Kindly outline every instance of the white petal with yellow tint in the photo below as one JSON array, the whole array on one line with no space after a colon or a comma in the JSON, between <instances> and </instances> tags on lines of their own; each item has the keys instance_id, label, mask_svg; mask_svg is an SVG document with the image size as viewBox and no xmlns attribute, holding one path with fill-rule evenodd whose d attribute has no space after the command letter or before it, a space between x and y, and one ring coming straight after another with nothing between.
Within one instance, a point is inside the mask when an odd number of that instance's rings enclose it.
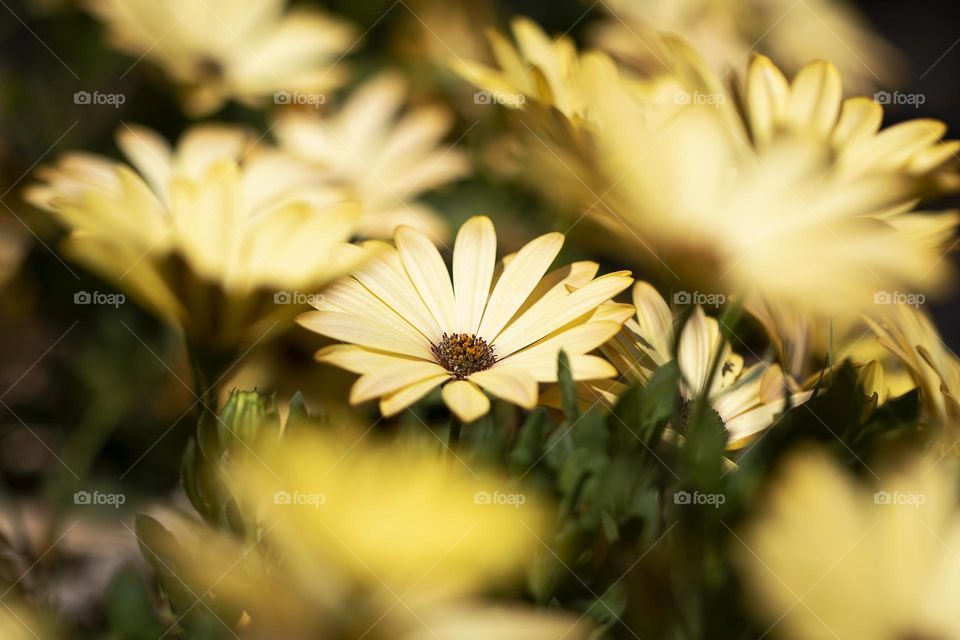
<instances>
[{"instance_id":1,"label":"white petal with yellow tint","mask_svg":"<svg viewBox=\"0 0 960 640\"><path fill-rule=\"evenodd\" d=\"M374 398L392 393L400 389L430 378L445 374L449 376L448 372L436 363L419 360L395 361L362 375L354 384L350 393L350 403L355 404Z\"/></svg>"},{"instance_id":2,"label":"white petal with yellow tint","mask_svg":"<svg viewBox=\"0 0 960 640\"><path fill-rule=\"evenodd\" d=\"M482 337L496 336L512 317L534 289L560 251L565 237L559 233L549 233L535 239L523 247L504 269L494 288L485 310L478 333Z\"/></svg>"},{"instance_id":3,"label":"white petal with yellow tint","mask_svg":"<svg viewBox=\"0 0 960 640\"><path fill-rule=\"evenodd\" d=\"M571 293L566 298L547 301L536 304L516 320L504 329L502 333L493 340L497 350L498 357L504 357L538 340L589 312L629 287L634 280L624 271L604 275Z\"/></svg>"},{"instance_id":4,"label":"white petal with yellow tint","mask_svg":"<svg viewBox=\"0 0 960 640\"><path fill-rule=\"evenodd\" d=\"M789 87L786 79L780 71L767 57L758 55L753 59L748 72L746 101L750 128L756 145L765 146L773 135L778 122L783 114L789 92Z\"/></svg>"},{"instance_id":5,"label":"white petal with yellow tint","mask_svg":"<svg viewBox=\"0 0 960 640\"><path fill-rule=\"evenodd\" d=\"M390 325L357 315L335 312L326 312L314 311L301 314L296 321L307 329L338 340L385 351L407 355L426 360L433 360L429 344L424 340L413 340Z\"/></svg>"},{"instance_id":6,"label":"white petal with yellow tint","mask_svg":"<svg viewBox=\"0 0 960 640\"><path fill-rule=\"evenodd\" d=\"M359 282L352 278L344 278L327 287L320 296L319 311L335 311L359 315L380 322L385 323L414 340L423 340L422 334L394 310L377 297Z\"/></svg>"},{"instance_id":7,"label":"white petal with yellow tint","mask_svg":"<svg viewBox=\"0 0 960 640\"><path fill-rule=\"evenodd\" d=\"M666 302L655 288L646 282L640 281L634 285L632 299L637 311L637 322L639 326L639 335L662 356L668 360L671 356L673 347L674 321L672 313Z\"/></svg>"},{"instance_id":8,"label":"white petal with yellow tint","mask_svg":"<svg viewBox=\"0 0 960 640\"><path fill-rule=\"evenodd\" d=\"M370 241L363 246L381 252L353 276L410 323L430 341L438 341L442 331L432 314L426 307L408 276L398 253L394 248L382 242Z\"/></svg>"},{"instance_id":9,"label":"white petal with yellow tint","mask_svg":"<svg viewBox=\"0 0 960 640\"><path fill-rule=\"evenodd\" d=\"M822 61L815 61L803 67L794 79L787 103L785 115L789 122L802 131L810 131L824 137L829 135L836 121L839 112L842 95L842 83L839 72L832 64Z\"/></svg>"},{"instance_id":10,"label":"white petal with yellow tint","mask_svg":"<svg viewBox=\"0 0 960 640\"><path fill-rule=\"evenodd\" d=\"M468 377L469 381L479 385L492 394L526 409L531 409L536 406L538 391L538 386L536 380L522 368L498 364L492 368L472 374Z\"/></svg>"},{"instance_id":11,"label":"white petal with yellow tint","mask_svg":"<svg viewBox=\"0 0 960 640\"><path fill-rule=\"evenodd\" d=\"M677 359L680 370L690 391L694 395L698 395L703 392L719 332L716 320L707 317L698 304L682 329L678 347Z\"/></svg>"},{"instance_id":12,"label":"white petal with yellow tint","mask_svg":"<svg viewBox=\"0 0 960 640\"><path fill-rule=\"evenodd\" d=\"M468 423L474 421L487 413L490 408L489 398L474 384L465 380L458 380L446 384L442 390L442 396L446 405L461 422Z\"/></svg>"},{"instance_id":13,"label":"white petal with yellow tint","mask_svg":"<svg viewBox=\"0 0 960 640\"><path fill-rule=\"evenodd\" d=\"M504 365L514 367L529 364L543 365L541 361L552 362L555 366L561 349L569 355L577 355L591 351L614 337L622 326L619 322L605 321L596 321L577 326L561 332L523 350L510 355L500 360Z\"/></svg>"},{"instance_id":14,"label":"white petal with yellow tint","mask_svg":"<svg viewBox=\"0 0 960 640\"><path fill-rule=\"evenodd\" d=\"M351 344L336 344L324 348L318 351L313 358L317 361L333 365L357 374L365 374L374 370L400 362L420 362L401 356L390 354Z\"/></svg>"},{"instance_id":15,"label":"white petal with yellow tint","mask_svg":"<svg viewBox=\"0 0 960 640\"><path fill-rule=\"evenodd\" d=\"M864 96L846 99L843 103L839 120L832 134L832 142L835 146L842 147L867 139L878 131L882 123L883 109L875 100Z\"/></svg>"},{"instance_id":16,"label":"white petal with yellow tint","mask_svg":"<svg viewBox=\"0 0 960 640\"><path fill-rule=\"evenodd\" d=\"M168 205L167 185L172 173L172 153L169 143L153 130L137 125L125 125L117 133L117 143L124 154L137 169L155 192Z\"/></svg>"},{"instance_id":17,"label":"white petal with yellow tint","mask_svg":"<svg viewBox=\"0 0 960 640\"><path fill-rule=\"evenodd\" d=\"M424 233L410 227L402 227L396 230L394 238L400 258L413 285L442 331L453 332L459 324L453 288L447 268L435 245Z\"/></svg>"},{"instance_id":18,"label":"white petal with yellow tint","mask_svg":"<svg viewBox=\"0 0 960 640\"><path fill-rule=\"evenodd\" d=\"M496 251L497 241L494 227L490 219L484 216L476 216L467 221L460 229L455 240L453 259L453 278L460 331L470 334L477 334L488 299L496 261Z\"/></svg>"},{"instance_id":19,"label":"white petal with yellow tint","mask_svg":"<svg viewBox=\"0 0 960 640\"><path fill-rule=\"evenodd\" d=\"M449 378L448 373L431 377L403 388L393 393L382 397L379 404L381 412L385 417L391 417L417 401Z\"/></svg>"}]
</instances>

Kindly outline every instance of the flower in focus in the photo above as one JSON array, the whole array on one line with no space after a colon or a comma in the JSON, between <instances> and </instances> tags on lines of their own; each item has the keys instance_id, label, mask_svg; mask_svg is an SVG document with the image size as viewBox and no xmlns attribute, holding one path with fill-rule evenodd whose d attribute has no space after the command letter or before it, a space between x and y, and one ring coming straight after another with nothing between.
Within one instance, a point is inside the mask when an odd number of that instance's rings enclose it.
<instances>
[{"instance_id":1,"label":"flower in focus","mask_svg":"<svg viewBox=\"0 0 960 640\"><path fill-rule=\"evenodd\" d=\"M582 261L544 275L560 251L564 235L551 232L532 241L504 261L500 271L496 265L496 235L491 220L480 215L462 225L453 248L453 282L439 252L424 233L402 226L394 236L396 249L371 240L366 246L382 251L354 275L331 286L316 311L303 314L298 321L310 330L347 343L322 349L316 358L362 375L350 391L352 404L379 397L382 414L394 415L442 384L442 400L461 421L470 422L487 413L491 404L482 390L527 409L537 404L539 382L557 381L557 356L562 349L568 354L573 377L579 381L612 377L617 373L607 361L588 353L612 337L630 314L629 305L604 305L632 283L629 272L617 272L594 278L599 265Z\"/></svg>"},{"instance_id":2,"label":"flower in focus","mask_svg":"<svg viewBox=\"0 0 960 640\"><path fill-rule=\"evenodd\" d=\"M807 0L799 4L788 0L679 0L665 4L654 0L611 0L602 5L613 17L596 26L593 40L596 45L640 71L662 71L667 64L655 45L658 33L682 33L710 61L715 72L723 74L739 66L750 50L760 49L796 70L811 59L823 57L835 61L858 91L873 90L877 84L892 82L902 69L899 53L885 40L874 32L850 3L833 0Z\"/></svg>"},{"instance_id":3,"label":"flower in focus","mask_svg":"<svg viewBox=\"0 0 960 640\"><path fill-rule=\"evenodd\" d=\"M932 321L925 313L906 305L895 305L892 315L868 322L881 343L902 365L909 373L919 391L922 404L922 416L928 423L940 430L947 448L955 447L960 436L956 430L960 422L960 360L944 343Z\"/></svg>"},{"instance_id":4,"label":"flower in focus","mask_svg":"<svg viewBox=\"0 0 960 640\"><path fill-rule=\"evenodd\" d=\"M160 3L150 0L87 0L87 8L105 23L114 46L140 59L145 58L161 67L183 91L185 108L193 115L203 115L217 110L226 100L233 99L256 106L278 91L316 93L336 87L345 80L344 70L336 65L354 41L354 29L346 23L315 11L297 10L285 12L285 0L258 0L243 2L228 0L170 0Z\"/></svg>"},{"instance_id":5,"label":"flower in focus","mask_svg":"<svg viewBox=\"0 0 960 640\"><path fill-rule=\"evenodd\" d=\"M125 126L118 132L118 144L133 166L85 153L66 154L56 165L37 170L41 182L30 187L25 196L34 205L52 213L69 231L65 249L71 256L133 296L166 319L183 327L190 344L227 354L257 326L266 333L271 318L281 320L298 308L291 296L308 295L351 270L364 253L346 242L355 230L357 208L341 194L319 185L315 170L271 148L252 146L253 138L240 128L206 125L189 130L174 149L151 129Z\"/></svg>"},{"instance_id":6,"label":"flower in focus","mask_svg":"<svg viewBox=\"0 0 960 640\"><path fill-rule=\"evenodd\" d=\"M647 383L657 368L673 360L674 344L677 349L676 358L681 374L681 398L687 403L704 394L729 435L727 449L734 450L745 447L772 425L787 406L787 394L790 406L802 404L810 398L812 392L797 392L793 381L784 376L779 366L761 362L744 369L744 359L726 342L721 340L719 321L705 314L701 306L697 305L676 339L676 320L666 302L652 286L645 282L638 282L633 288L633 298L637 313L614 339L602 347L602 351L626 380ZM601 382L595 385L595 392L608 396L609 403L626 388L621 382ZM708 381L711 365L719 356L721 364L713 380ZM675 425L682 431L684 425Z\"/></svg>"},{"instance_id":7,"label":"flower in focus","mask_svg":"<svg viewBox=\"0 0 960 640\"><path fill-rule=\"evenodd\" d=\"M346 186L364 206L358 232L367 237L390 238L398 226L406 225L421 229L439 240L449 237L446 223L427 205L415 201L423 192L440 187L469 173L469 164L464 153L456 148L439 146L453 124L450 113L440 106L421 106L401 112L408 89L402 77L392 74L383 74L361 86L336 113L327 116L299 110L283 110L274 129L281 146L291 154L320 167L331 182Z\"/></svg>"},{"instance_id":8,"label":"flower in focus","mask_svg":"<svg viewBox=\"0 0 960 640\"><path fill-rule=\"evenodd\" d=\"M841 640L960 637L960 619L954 604L960 592L960 515L957 510L955 466L946 463L927 466L917 459L890 473L882 474L876 493L861 484L820 451L800 450L788 457L758 518L748 526L737 554L744 570L749 598L762 618L770 623L773 636L800 640L830 638Z\"/></svg>"},{"instance_id":9,"label":"flower in focus","mask_svg":"<svg viewBox=\"0 0 960 640\"><path fill-rule=\"evenodd\" d=\"M481 471L454 465L425 444L385 445L306 433L287 437L277 448L261 450L238 467L232 479L242 511L257 514L264 533L257 547L245 549L236 541L215 538L205 531L196 542L173 550L175 573L198 593L215 592L216 599L248 614L242 637L277 638L435 637L455 639L475 637L539 638L582 637L586 627L565 617L536 613L529 609L492 607L479 598L489 589L518 579L528 559L540 550L547 520L545 506L536 497Z\"/></svg>"}]
</instances>

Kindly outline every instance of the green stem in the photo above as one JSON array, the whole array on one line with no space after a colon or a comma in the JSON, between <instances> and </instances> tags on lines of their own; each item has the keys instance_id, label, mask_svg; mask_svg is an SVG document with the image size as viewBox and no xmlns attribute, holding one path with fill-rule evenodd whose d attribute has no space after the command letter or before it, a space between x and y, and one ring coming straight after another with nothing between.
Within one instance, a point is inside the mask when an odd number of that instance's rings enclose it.
<instances>
[{"instance_id":1,"label":"green stem","mask_svg":"<svg viewBox=\"0 0 960 640\"><path fill-rule=\"evenodd\" d=\"M458 451L462 426L462 422L454 416L451 417L448 440L448 450L451 457L455 457Z\"/></svg>"}]
</instances>

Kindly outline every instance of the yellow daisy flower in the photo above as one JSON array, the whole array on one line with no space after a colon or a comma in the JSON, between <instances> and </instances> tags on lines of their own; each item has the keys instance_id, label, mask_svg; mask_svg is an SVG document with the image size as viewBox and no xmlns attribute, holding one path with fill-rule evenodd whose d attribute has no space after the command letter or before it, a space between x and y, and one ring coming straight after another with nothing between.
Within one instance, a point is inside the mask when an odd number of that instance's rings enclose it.
<instances>
[{"instance_id":1,"label":"yellow daisy flower","mask_svg":"<svg viewBox=\"0 0 960 640\"><path fill-rule=\"evenodd\" d=\"M819 450L800 450L788 457L773 484L760 514L732 544L742 567L749 601L773 637L806 640L833 638L840 640L960 637L960 617L954 604L960 595L960 557L955 551L960 543L960 514L957 509L956 465L915 459L891 470L878 469L877 487L871 489Z\"/></svg>"},{"instance_id":2,"label":"yellow daisy flower","mask_svg":"<svg viewBox=\"0 0 960 640\"><path fill-rule=\"evenodd\" d=\"M372 240L366 246L381 252L355 274L329 288L316 311L303 314L298 320L306 328L349 344L327 347L316 358L362 375L350 391L352 404L379 397L382 414L393 416L441 384L443 401L460 420L468 423L487 413L491 404L481 389L524 408L534 408L538 398L538 383L557 380L557 357L562 348L569 356L573 377L584 380L612 377L617 372L607 361L588 353L613 336L630 313L629 305L603 305L633 282L626 270L594 278L599 265L582 261L544 275L560 250L564 236L553 232L534 239L496 268L496 236L492 221L479 215L462 225L454 245L452 281L440 253L425 234L409 227L397 229L394 248Z\"/></svg>"},{"instance_id":3,"label":"yellow daisy flower","mask_svg":"<svg viewBox=\"0 0 960 640\"><path fill-rule=\"evenodd\" d=\"M646 383L658 368L674 359L673 350L677 345L676 359L681 373L681 398L688 403L705 394L729 435L727 449L734 450L745 447L773 424L786 406L786 396L796 385L783 374L779 366L761 362L744 369L744 358L733 351L729 343L723 342L722 353L719 323L715 318L707 316L700 305L696 306L677 338L675 321L670 308L654 287L645 282L637 282L633 290L633 301L637 311L635 318L631 318L613 340L600 349L616 367L625 380ZM593 392L610 402L621 394L626 386L617 381L590 383ZM790 405L795 406L807 401L812 393L795 391L790 394ZM711 365L718 356L722 358L720 367L712 381L707 380Z\"/></svg>"},{"instance_id":4,"label":"yellow daisy flower","mask_svg":"<svg viewBox=\"0 0 960 640\"><path fill-rule=\"evenodd\" d=\"M457 148L440 146L453 124L451 114L441 106L421 106L401 112L408 92L407 83L397 74L381 74L358 88L336 112L322 115L299 110L283 110L273 130L282 148L293 155L322 168L330 181L348 187L364 205L359 230L363 236L383 239L390 238L399 225L409 225L420 229L443 241L450 235L446 223L432 208L415 200L424 192L443 186L467 174L470 168L466 155Z\"/></svg>"},{"instance_id":5,"label":"yellow daisy flower","mask_svg":"<svg viewBox=\"0 0 960 640\"><path fill-rule=\"evenodd\" d=\"M345 70L336 65L352 44L356 35L352 26L316 11L300 10L285 12L286 0L255 0L243 2L232 0L168 0L159 3L152 0L86 0L87 9L104 22L115 47L140 59L144 58L161 67L182 90L186 109L193 115L203 115L215 111L232 98L256 107L279 91L316 93L330 90L345 81Z\"/></svg>"},{"instance_id":6,"label":"yellow daisy flower","mask_svg":"<svg viewBox=\"0 0 960 640\"><path fill-rule=\"evenodd\" d=\"M191 345L228 354L257 325L266 325L271 317L291 316L295 306L291 297L310 294L353 269L364 252L346 242L354 232L358 211L338 193L320 185L315 170L271 148L254 145L250 133L235 127L204 125L188 130L174 149L151 129L125 126L118 132L118 144L133 166L85 153L66 154L55 166L38 169L39 182L26 190L27 201L53 214L69 231L65 249L70 255L171 322L182 326ZM290 298L275 299L277 291Z\"/></svg>"},{"instance_id":7,"label":"yellow daisy flower","mask_svg":"<svg viewBox=\"0 0 960 640\"><path fill-rule=\"evenodd\" d=\"M867 320L880 342L907 370L919 391L922 404L922 415L925 420L939 430L947 446L954 447L960 440L960 434L957 430L960 425L960 359L946 346L931 319L923 312L916 308L904 305L897 305L891 314L876 320Z\"/></svg>"}]
</instances>

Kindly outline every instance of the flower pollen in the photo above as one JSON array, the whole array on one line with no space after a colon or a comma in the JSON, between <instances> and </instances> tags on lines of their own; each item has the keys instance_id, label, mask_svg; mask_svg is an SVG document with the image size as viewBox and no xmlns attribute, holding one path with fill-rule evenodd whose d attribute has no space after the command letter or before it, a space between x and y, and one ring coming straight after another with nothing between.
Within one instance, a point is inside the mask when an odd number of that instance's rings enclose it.
<instances>
[{"instance_id":1,"label":"flower pollen","mask_svg":"<svg viewBox=\"0 0 960 640\"><path fill-rule=\"evenodd\" d=\"M474 373L488 369L494 364L496 360L493 347L482 338L471 334L461 333L450 334L444 333L439 343L432 346L431 350L438 363L448 371L458 380L462 380Z\"/></svg>"}]
</instances>

